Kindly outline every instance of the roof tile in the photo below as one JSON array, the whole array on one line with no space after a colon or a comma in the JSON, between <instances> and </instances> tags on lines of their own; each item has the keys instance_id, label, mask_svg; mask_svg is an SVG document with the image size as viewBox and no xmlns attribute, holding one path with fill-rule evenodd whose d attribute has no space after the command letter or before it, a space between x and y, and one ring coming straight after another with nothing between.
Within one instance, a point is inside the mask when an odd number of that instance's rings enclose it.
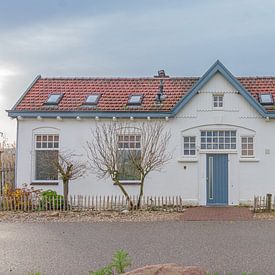
<instances>
[{"instance_id":1,"label":"roof tile","mask_svg":"<svg viewBox=\"0 0 275 275\"><path fill-rule=\"evenodd\" d=\"M128 100L130 94L144 94L142 105L137 108L131 107L131 110L143 112L155 111L158 109L162 111L170 111L175 105L192 87L199 79L198 77L184 77L180 78L163 78L164 90L166 97L161 108L157 108L155 102L155 97L159 88L160 78L41 78L37 80L14 110L37 111L88 111L120 111L128 112L130 108L127 106ZM240 82L252 95L258 101L258 94L270 92L275 100L275 77L236 77ZM52 108L43 104L51 93L63 93L65 94L56 108ZM92 93L100 93L101 97L95 109L88 106L83 106L86 96Z\"/></svg>"}]
</instances>

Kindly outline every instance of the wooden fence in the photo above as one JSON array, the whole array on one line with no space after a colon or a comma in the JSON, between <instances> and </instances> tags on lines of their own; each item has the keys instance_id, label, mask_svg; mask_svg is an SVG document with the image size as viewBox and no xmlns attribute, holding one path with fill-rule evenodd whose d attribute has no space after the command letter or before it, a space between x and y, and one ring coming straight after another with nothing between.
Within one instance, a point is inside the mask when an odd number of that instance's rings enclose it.
<instances>
[{"instance_id":1,"label":"wooden fence","mask_svg":"<svg viewBox=\"0 0 275 275\"><path fill-rule=\"evenodd\" d=\"M103 211L121 211L128 208L128 200L123 196L86 196L80 195L74 196L70 196L67 203L64 203L63 196L52 196L44 197L32 194L28 196L20 196L11 198L0 196L0 211L27 211L25 212L34 211L82 211L86 210ZM183 199L179 196L143 196L141 202L141 209L148 210L178 211L177 212L183 211ZM134 196L130 198L136 206L138 197Z\"/></svg>"},{"instance_id":2,"label":"wooden fence","mask_svg":"<svg viewBox=\"0 0 275 275\"><path fill-rule=\"evenodd\" d=\"M268 194L265 196L254 196L254 212L258 212L273 211L275 210L275 196L272 196L272 194Z\"/></svg>"},{"instance_id":3,"label":"wooden fence","mask_svg":"<svg viewBox=\"0 0 275 275\"><path fill-rule=\"evenodd\" d=\"M14 187L15 181L15 168L13 164L4 164L3 162L2 167L0 167L0 195L4 194L3 193L4 186L5 184L9 184L13 187Z\"/></svg>"}]
</instances>

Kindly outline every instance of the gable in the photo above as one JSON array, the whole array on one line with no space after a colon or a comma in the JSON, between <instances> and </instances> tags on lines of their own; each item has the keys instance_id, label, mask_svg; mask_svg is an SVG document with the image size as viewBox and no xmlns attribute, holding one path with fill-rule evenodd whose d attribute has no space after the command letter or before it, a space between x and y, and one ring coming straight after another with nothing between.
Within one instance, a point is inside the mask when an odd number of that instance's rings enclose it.
<instances>
[{"instance_id":1,"label":"gable","mask_svg":"<svg viewBox=\"0 0 275 275\"><path fill-rule=\"evenodd\" d=\"M206 112L215 112L215 116L224 117L226 112L232 116L234 112L239 117L259 117L259 113L255 110L239 92L220 72L216 72L199 90L192 98L179 112L176 116L188 116L197 117L201 112L204 117L206 114ZM222 106L214 106L214 97L221 97Z\"/></svg>"}]
</instances>

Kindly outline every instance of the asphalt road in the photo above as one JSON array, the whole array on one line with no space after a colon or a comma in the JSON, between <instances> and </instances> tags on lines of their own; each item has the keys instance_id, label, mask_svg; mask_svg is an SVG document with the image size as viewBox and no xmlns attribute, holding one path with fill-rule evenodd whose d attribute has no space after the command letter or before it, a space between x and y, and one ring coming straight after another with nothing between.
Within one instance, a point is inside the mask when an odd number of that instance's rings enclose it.
<instances>
[{"instance_id":1,"label":"asphalt road","mask_svg":"<svg viewBox=\"0 0 275 275\"><path fill-rule=\"evenodd\" d=\"M132 256L134 268L147 264L172 262L184 265L197 265L203 267L212 272L231 272L235 275L245 271L260 274L275 274L275 221L253 221L244 222L183 222L179 221L169 222L139 223L47 223L25 224L0 223L0 274L26 274L30 272L40 271L46 274L88 274L88 270L93 270L107 264L115 250L123 248Z\"/></svg>"}]
</instances>

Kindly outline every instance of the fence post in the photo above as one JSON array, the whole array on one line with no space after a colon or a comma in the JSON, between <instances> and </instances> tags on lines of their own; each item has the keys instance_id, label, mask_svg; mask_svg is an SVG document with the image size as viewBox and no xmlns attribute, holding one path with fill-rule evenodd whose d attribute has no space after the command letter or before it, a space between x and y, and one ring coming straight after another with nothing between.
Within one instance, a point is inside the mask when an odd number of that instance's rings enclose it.
<instances>
[{"instance_id":1,"label":"fence post","mask_svg":"<svg viewBox=\"0 0 275 275\"><path fill-rule=\"evenodd\" d=\"M266 208L269 213L271 210L272 198L272 194L267 194L266 197Z\"/></svg>"}]
</instances>

